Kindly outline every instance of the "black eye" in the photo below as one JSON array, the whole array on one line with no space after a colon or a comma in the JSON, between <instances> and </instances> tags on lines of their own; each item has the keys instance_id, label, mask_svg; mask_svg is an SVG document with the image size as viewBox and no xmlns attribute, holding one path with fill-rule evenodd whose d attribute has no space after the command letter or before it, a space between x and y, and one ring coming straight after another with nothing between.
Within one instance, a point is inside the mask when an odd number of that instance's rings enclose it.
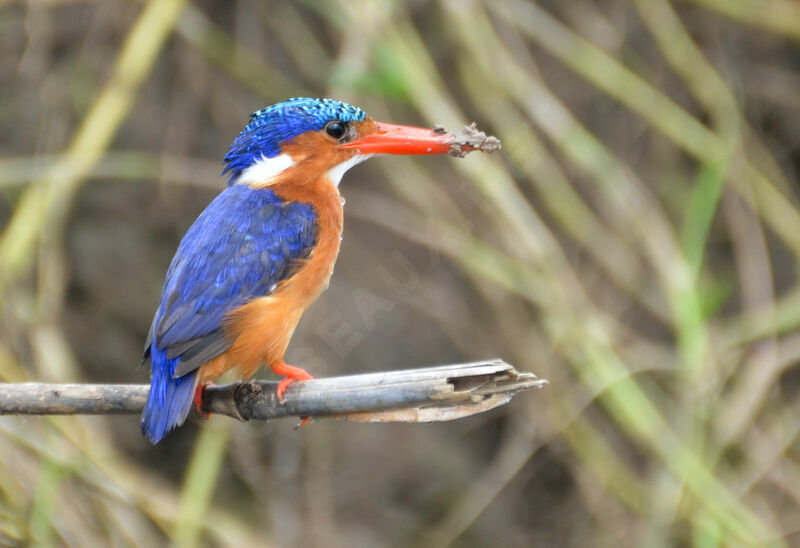
<instances>
[{"instance_id":1,"label":"black eye","mask_svg":"<svg viewBox=\"0 0 800 548\"><path fill-rule=\"evenodd\" d=\"M337 140L338 140L344 137L346 133L346 129L345 125L341 122L337 121L333 121L326 124L324 128L327 135Z\"/></svg>"}]
</instances>

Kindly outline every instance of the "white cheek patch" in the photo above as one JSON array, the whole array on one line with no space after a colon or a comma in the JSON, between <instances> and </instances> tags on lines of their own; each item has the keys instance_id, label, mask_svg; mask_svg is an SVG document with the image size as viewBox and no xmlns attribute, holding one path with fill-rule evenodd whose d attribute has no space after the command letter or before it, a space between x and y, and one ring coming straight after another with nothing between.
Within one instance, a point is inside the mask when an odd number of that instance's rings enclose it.
<instances>
[{"instance_id":1,"label":"white cheek patch","mask_svg":"<svg viewBox=\"0 0 800 548\"><path fill-rule=\"evenodd\" d=\"M329 170L327 174L334 186L338 186L345 172L354 166L370 158L373 154L356 154L347 160L335 166Z\"/></svg>"},{"instance_id":2,"label":"white cheek patch","mask_svg":"<svg viewBox=\"0 0 800 548\"><path fill-rule=\"evenodd\" d=\"M277 156L269 158L263 156L246 169L241 172L235 184L245 184L270 185L271 181L287 169L295 165L295 162L289 154L283 153Z\"/></svg>"}]
</instances>

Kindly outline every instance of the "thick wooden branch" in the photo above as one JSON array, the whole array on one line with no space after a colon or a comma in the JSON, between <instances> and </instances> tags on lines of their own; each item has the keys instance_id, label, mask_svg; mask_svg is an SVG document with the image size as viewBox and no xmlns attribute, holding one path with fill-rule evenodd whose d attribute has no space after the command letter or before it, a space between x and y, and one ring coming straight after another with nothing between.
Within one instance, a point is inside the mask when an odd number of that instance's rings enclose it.
<instances>
[{"instance_id":1,"label":"thick wooden branch","mask_svg":"<svg viewBox=\"0 0 800 548\"><path fill-rule=\"evenodd\" d=\"M231 416L243 420L263 420L291 416L329 417L372 422L426 422L450 420L486 411L509 402L516 392L532 388L540 388L548 382L529 373L520 373L502 360L386 372L323 378L293 383L285 393L283 402L277 401L276 382L254 381L207 387L204 392L204 411ZM147 395L148 385L111 385L22 383L18 384L0 384L0 415L22 414L35 415L58 414L141 414Z\"/></svg>"}]
</instances>

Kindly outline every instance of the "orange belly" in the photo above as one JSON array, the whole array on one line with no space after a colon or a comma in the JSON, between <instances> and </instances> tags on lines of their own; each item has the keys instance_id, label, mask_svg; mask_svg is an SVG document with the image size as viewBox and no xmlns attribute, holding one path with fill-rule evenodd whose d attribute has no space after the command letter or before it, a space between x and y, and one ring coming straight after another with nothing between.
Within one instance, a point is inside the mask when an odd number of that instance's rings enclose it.
<instances>
[{"instance_id":1,"label":"orange belly","mask_svg":"<svg viewBox=\"0 0 800 548\"><path fill-rule=\"evenodd\" d=\"M199 373L199 382L203 383L215 379L230 369L237 368L243 378L248 378L263 364L269 364L283 358L292 335L305 308L299 306L289 298L278 296L271 296L256 299L241 307L231 315L228 331L234 340L233 346L227 351L201 367Z\"/></svg>"},{"instance_id":2,"label":"orange belly","mask_svg":"<svg viewBox=\"0 0 800 548\"><path fill-rule=\"evenodd\" d=\"M291 277L279 283L276 289L268 296L254 299L229 314L226 320L226 333L234 342L231 348L199 368L198 379L200 383L208 382L236 367L243 378L248 378L263 364L269 365L278 360L282 360L301 315L327 286L338 254L342 231L343 214L341 201L337 188L325 177L306 185L299 194L292 188L287 189L275 188L276 194L285 199L311 203L317 214L317 238L315 246L309 257L302 262Z\"/></svg>"}]
</instances>

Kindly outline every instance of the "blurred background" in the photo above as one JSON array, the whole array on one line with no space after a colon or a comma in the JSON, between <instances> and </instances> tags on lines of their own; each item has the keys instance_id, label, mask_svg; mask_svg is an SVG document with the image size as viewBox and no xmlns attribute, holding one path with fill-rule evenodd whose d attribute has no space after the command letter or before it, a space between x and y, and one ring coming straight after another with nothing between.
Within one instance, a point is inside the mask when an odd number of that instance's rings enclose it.
<instances>
[{"instance_id":1,"label":"blurred background","mask_svg":"<svg viewBox=\"0 0 800 548\"><path fill-rule=\"evenodd\" d=\"M341 254L330 288L302 319L287 358L320 376L500 358L551 381L543 391L521 394L506 408L456 422L425 425L376 425L318 421L295 433L292 420L243 424L224 418L190 422L154 448L140 436L137 417L2 418L0 425L0 545L134 546L671 546L800 545L800 289L795 268L800 254L798 175L800 164L800 4L789 0L357 1L13 0L0 3L0 375L4 381L145 383L150 372L137 366L168 263L188 225L223 186L221 159L252 111L292 96L331 96L360 106L381 121L456 129L471 121L503 140L503 152L465 158L382 158L357 167L343 180L346 226Z\"/></svg>"}]
</instances>

